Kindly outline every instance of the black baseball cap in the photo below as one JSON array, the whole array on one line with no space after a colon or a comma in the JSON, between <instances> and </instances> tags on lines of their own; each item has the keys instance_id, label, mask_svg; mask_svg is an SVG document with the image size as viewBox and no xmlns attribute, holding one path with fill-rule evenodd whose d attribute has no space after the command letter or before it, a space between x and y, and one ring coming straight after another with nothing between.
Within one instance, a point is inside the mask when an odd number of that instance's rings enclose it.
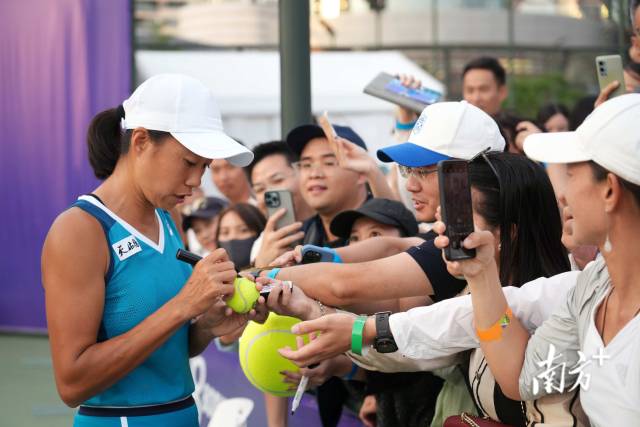
<instances>
[{"instance_id":1,"label":"black baseball cap","mask_svg":"<svg viewBox=\"0 0 640 427\"><path fill-rule=\"evenodd\" d=\"M352 227L356 220L362 217L367 217L379 223L391 226L398 228L404 237L409 237L417 235L418 231L418 225L415 217L401 202L382 198L373 198L368 200L359 209L341 212L332 221L330 225L330 230L335 235L342 238L349 238L351 233Z\"/></svg>"},{"instance_id":2,"label":"black baseball cap","mask_svg":"<svg viewBox=\"0 0 640 427\"><path fill-rule=\"evenodd\" d=\"M209 219L214 217L224 209L229 204L225 200L215 197L205 197L194 200L188 207L187 205L183 210L183 229L186 230L190 228L193 220L196 219Z\"/></svg>"},{"instance_id":3,"label":"black baseball cap","mask_svg":"<svg viewBox=\"0 0 640 427\"><path fill-rule=\"evenodd\" d=\"M286 141L287 144L293 153L299 158L305 146L311 139L318 138L326 138L324 132L320 126L313 124L309 124L299 126L290 131L287 136ZM367 150L365 142L354 130L347 126L333 125L335 132L336 130L337 135Z\"/></svg>"}]
</instances>

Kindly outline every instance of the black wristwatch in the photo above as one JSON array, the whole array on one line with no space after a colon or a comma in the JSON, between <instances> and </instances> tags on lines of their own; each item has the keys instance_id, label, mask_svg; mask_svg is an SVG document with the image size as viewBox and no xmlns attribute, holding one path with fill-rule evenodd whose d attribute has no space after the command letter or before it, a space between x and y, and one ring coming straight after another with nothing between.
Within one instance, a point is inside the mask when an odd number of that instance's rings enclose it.
<instances>
[{"instance_id":1,"label":"black wristwatch","mask_svg":"<svg viewBox=\"0 0 640 427\"><path fill-rule=\"evenodd\" d=\"M373 347L380 353L391 353L398 350L397 346L390 329L389 322L390 310L385 312L380 312L375 314L376 334Z\"/></svg>"}]
</instances>

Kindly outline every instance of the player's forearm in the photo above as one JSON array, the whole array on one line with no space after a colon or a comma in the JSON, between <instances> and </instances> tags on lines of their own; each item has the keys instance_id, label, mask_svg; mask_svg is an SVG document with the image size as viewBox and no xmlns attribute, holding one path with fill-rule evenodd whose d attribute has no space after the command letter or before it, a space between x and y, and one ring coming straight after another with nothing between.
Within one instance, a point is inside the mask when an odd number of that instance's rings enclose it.
<instances>
[{"instance_id":1,"label":"player's forearm","mask_svg":"<svg viewBox=\"0 0 640 427\"><path fill-rule=\"evenodd\" d=\"M82 351L68 364L68 368L63 370L57 370L57 383L59 392L64 402L68 405L74 407L117 382L128 374L148 358L153 352L167 341L185 322L189 320L189 316L181 303L173 299L128 332L102 342L91 345Z\"/></svg>"},{"instance_id":2,"label":"player's forearm","mask_svg":"<svg viewBox=\"0 0 640 427\"><path fill-rule=\"evenodd\" d=\"M193 357L203 352L210 343L215 337L210 328L203 327L201 323L197 322L191 324L189 330L189 357Z\"/></svg>"}]
</instances>

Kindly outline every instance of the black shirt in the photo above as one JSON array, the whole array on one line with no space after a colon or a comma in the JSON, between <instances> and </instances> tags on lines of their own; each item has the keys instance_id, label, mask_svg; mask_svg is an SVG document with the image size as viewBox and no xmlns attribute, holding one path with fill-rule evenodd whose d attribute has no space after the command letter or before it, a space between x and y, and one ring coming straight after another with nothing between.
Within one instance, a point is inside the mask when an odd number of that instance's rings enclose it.
<instances>
[{"instance_id":1,"label":"black shirt","mask_svg":"<svg viewBox=\"0 0 640 427\"><path fill-rule=\"evenodd\" d=\"M419 233L418 232L417 237L419 237L426 241L432 240L439 236L438 235L438 234L432 230L427 231L429 232L423 233Z\"/></svg>"},{"instance_id":2,"label":"black shirt","mask_svg":"<svg viewBox=\"0 0 640 427\"><path fill-rule=\"evenodd\" d=\"M442 257L442 251L435 247L434 240L430 239L419 246L412 247L407 252L419 265L431 283L434 292L432 296L435 302L441 301L455 296L461 292L466 286L466 281L458 279L451 275L447 270L446 265Z\"/></svg>"},{"instance_id":3,"label":"black shirt","mask_svg":"<svg viewBox=\"0 0 640 427\"><path fill-rule=\"evenodd\" d=\"M303 245L309 244L322 247L339 248L347 245L347 239L341 238L332 241L328 241L322 221L319 215L316 215L303 222L302 230L305 234L303 241Z\"/></svg>"},{"instance_id":4,"label":"black shirt","mask_svg":"<svg viewBox=\"0 0 640 427\"><path fill-rule=\"evenodd\" d=\"M317 214L303 222L302 230L305 234L303 241L303 245L308 244L323 247L338 248L343 247L348 245L348 239L342 238L338 238L335 240L329 242L320 216ZM370 200L372 197L371 191L367 190L367 196L365 200Z\"/></svg>"}]
</instances>

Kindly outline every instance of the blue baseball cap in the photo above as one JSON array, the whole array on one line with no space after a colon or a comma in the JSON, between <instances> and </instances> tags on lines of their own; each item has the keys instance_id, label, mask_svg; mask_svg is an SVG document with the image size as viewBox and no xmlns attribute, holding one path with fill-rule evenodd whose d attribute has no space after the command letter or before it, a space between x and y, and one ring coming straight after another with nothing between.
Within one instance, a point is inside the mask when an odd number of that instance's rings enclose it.
<instances>
[{"instance_id":1,"label":"blue baseball cap","mask_svg":"<svg viewBox=\"0 0 640 427\"><path fill-rule=\"evenodd\" d=\"M407 142L377 150L377 158L384 162L395 162L406 167L419 167L435 165L441 160L456 159L470 160L481 151L488 149L492 151L504 151L505 142L494 119L480 109L464 101L458 102L444 102L433 104L425 108L416 123Z\"/></svg>"},{"instance_id":2,"label":"blue baseball cap","mask_svg":"<svg viewBox=\"0 0 640 427\"><path fill-rule=\"evenodd\" d=\"M287 136L286 141L287 144L293 153L299 158L304 148L309 141L315 138L326 138L324 132L320 126L313 124L309 124L299 126L290 131ZM334 129L339 137L343 138L367 150L367 146L360 136L351 128L346 126L333 125Z\"/></svg>"}]
</instances>

